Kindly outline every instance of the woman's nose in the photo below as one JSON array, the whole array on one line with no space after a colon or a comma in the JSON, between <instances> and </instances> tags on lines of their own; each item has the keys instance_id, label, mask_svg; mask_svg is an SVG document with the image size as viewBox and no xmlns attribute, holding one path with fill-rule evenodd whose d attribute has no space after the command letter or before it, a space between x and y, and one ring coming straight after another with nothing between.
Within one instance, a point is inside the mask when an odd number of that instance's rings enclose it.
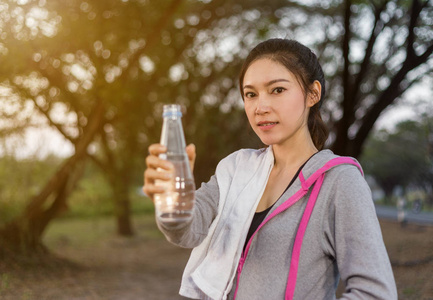
<instances>
[{"instance_id":1,"label":"woman's nose","mask_svg":"<svg viewBox=\"0 0 433 300\"><path fill-rule=\"evenodd\" d=\"M255 112L257 115L261 115L269 112L270 110L270 108L268 99L266 99L266 97L261 96L263 97L259 97L258 101L257 102L257 106Z\"/></svg>"}]
</instances>

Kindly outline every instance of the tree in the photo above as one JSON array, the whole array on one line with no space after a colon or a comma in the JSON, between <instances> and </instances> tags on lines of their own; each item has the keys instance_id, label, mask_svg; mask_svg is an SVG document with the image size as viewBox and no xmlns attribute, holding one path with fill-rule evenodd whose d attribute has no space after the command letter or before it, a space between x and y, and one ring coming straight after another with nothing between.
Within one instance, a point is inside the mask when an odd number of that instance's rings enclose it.
<instances>
[{"instance_id":1,"label":"tree","mask_svg":"<svg viewBox=\"0 0 433 300\"><path fill-rule=\"evenodd\" d=\"M35 108L32 112L60 133L74 145L75 153L65 161L46 184L29 202L23 213L0 228L0 243L17 251L44 250L40 239L47 225L65 205L67 197L79 178L76 167L89 159L99 166L111 184L120 234L131 235L132 230L129 220L129 193L132 175L137 171L134 164L144 156L146 145L149 141L155 141L160 128L154 114L164 102L171 102L189 93L189 89L183 78L177 79L175 73L187 64L181 61L188 60L192 71L189 83L199 87L192 88L197 97L202 86L214 84L211 80L215 78L213 71L203 76L203 70L209 67L195 59L196 33L234 15L242 15L242 6L221 1L204 2L175 0L168 2L120 2L112 0L87 2L75 1L50 3L31 1L21 4L12 1L3 5L2 24L2 73L0 77L6 97L12 106L23 107L29 104ZM28 121L33 119L17 108L13 114L4 115L16 124L2 130L4 134L16 131L18 117L29 127ZM230 61L219 60L221 74L232 65ZM191 100L191 105L199 105L200 98ZM245 6L257 4L253 0Z\"/></svg>"},{"instance_id":2,"label":"tree","mask_svg":"<svg viewBox=\"0 0 433 300\"><path fill-rule=\"evenodd\" d=\"M110 37L109 32L113 25L103 20L113 18L111 8L116 5L115 1L107 2L100 6L95 2L92 10L87 2L73 1L68 3L50 2L51 7L46 4L28 3L22 6L12 2L6 6L10 15L16 14L19 18L5 20L14 23L3 27L10 30L10 34L3 35L13 43L6 43L8 47L3 59L6 73L10 80L5 80L4 85L17 95L16 102L23 107L27 101L35 106L37 112L44 116L49 125L55 128L74 145L75 153L59 169L40 192L32 198L22 215L9 222L0 231L2 239L11 249L29 251L42 249L41 236L49 221L56 216L79 177L74 175L77 167L88 157L95 158L88 148L100 136L104 146L106 125L111 123L117 99L108 97L111 88L107 83L111 83L116 75L116 64L109 60L111 54L97 38L99 36L107 44L114 43L126 38L122 34ZM129 221L128 200L124 190L129 188L127 182L124 188L122 184L112 185L117 205L118 227L121 234L131 234L132 230ZM155 43L156 37L164 27L170 18L152 15L157 26L155 35L146 39L148 47ZM136 55L137 43L133 49L125 39L115 54ZM113 183L113 173L119 173L119 167L115 164L106 168L107 178ZM65 115L71 114L76 119L72 122L67 122L63 119L56 118L56 109L61 111ZM135 5L119 7L117 13L136 14ZM18 61L29 62L17 66L15 60L9 60L7 53L16 53ZM38 23L34 19L38 12L52 15ZM48 33L43 31L43 24L62 20L61 25L57 24L48 28ZM23 20L36 22L36 26L23 29ZM95 28L90 35L82 35L86 28ZM181 1L173 1L170 8L174 11ZM77 34L84 38L76 39L70 34ZM129 177L118 176L124 183ZM101 28L94 25L101 20ZM99 89L105 85L109 88ZM63 48L59 49L59 42ZM139 32L137 27L134 33ZM147 34L152 35L148 29Z\"/></svg>"},{"instance_id":3,"label":"tree","mask_svg":"<svg viewBox=\"0 0 433 300\"><path fill-rule=\"evenodd\" d=\"M433 163L431 153L431 139L433 119L424 114L420 120L414 121L408 120L398 124L393 132L384 129L378 132L367 142L364 153L361 160L366 174L372 175L383 189L385 193L386 198L390 199L395 188L399 186L404 189L410 186L414 186L424 190L430 194L433 181Z\"/></svg>"},{"instance_id":4,"label":"tree","mask_svg":"<svg viewBox=\"0 0 433 300\"><path fill-rule=\"evenodd\" d=\"M344 2L344 13L342 17L344 32L342 36L341 45L343 64L339 77L342 81L342 98L341 102L342 116L334 122L335 139L331 147L336 153L358 157L362 152L363 145L379 116L388 106L392 104L411 86L416 83L424 76L432 72L433 34L431 30L432 11L432 2L428 0L424 1L415 0L411 1L372 1L367 4L358 4L350 0ZM371 17L370 31L366 33L353 30L358 26L363 26L366 14ZM357 46L364 49L363 54L357 57L353 50Z\"/></svg>"},{"instance_id":5,"label":"tree","mask_svg":"<svg viewBox=\"0 0 433 300\"><path fill-rule=\"evenodd\" d=\"M207 180L219 160L225 155L241 147L254 147L260 144L249 129L243 112L236 79L240 65L251 47L259 41L272 36L287 36L286 32L293 32L293 37L312 36L306 43L315 48L321 59L329 79L330 101L326 103L327 121L332 125L334 149L339 154L359 155L363 143L378 115L401 95L404 88L416 83L421 76L431 70L431 34L428 30L432 3L413 0L411 14L404 14L409 9L407 2L391 1L366 3L346 1L345 11L340 1L322 1L306 6L293 1L275 0L266 1L182 0L160 1L43 1L30 0L21 2L10 1L0 4L0 96L12 107L2 111L3 117L11 123L1 125L2 136L21 131L28 126L51 126L74 145L74 155L66 159L46 184L30 201L23 214L0 229L0 242L29 250L37 248L46 225L66 203L68 195L79 179L80 171L76 167L88 161L98 165L112 188L119 234L133 234L129 218L129 193L132 187L141 183L144 156L148 145L159 140L161 108L164 103L178 102L186 107L185 130L188 141L207 146L198 147L196 175L197 183ZM393 63L384 67L382 57L374 51L389 38L392 46L385 56ZM367 19L371 20L370 35L352 27ZM355 55L354 50L365 45L363 60ZM408 33L403 42L397 32L405 28ZM407 59L401 59L401 53L407 53ZM420 72L411 77L411 69ZM387 88L387 81L394 87Z\"/></svg>"}]
</instances>

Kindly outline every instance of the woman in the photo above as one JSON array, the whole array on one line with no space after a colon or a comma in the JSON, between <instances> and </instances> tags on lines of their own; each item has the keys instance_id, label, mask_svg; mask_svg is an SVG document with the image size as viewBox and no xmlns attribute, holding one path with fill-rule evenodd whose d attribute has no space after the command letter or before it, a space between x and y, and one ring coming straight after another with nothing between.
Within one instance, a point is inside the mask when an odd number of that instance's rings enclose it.
<instances>
[{"instance_id":1,"label":"woman","mask_svg":"<svg viewBox=\"0 0 433 300\"><path fill-rule=\"evenodd\" d=\"M340 277L345 284L344 299L396 299L397 295L392 270L382 238L370 191L362 175L362 170L354 159L338 157L329 150L322 150L327 136L327 130L320 116L319 108L325 93L324 75L316 57L308 48L293 40L271 39L256 46L247 57L241 70L239 81L246 114L252 128L267 148L259 150L245 149L234 152L219 163L214 176L196 192L196 204L192 222L174 226L158 224L160 229L172 243L193 249L183 276L180 294L195 299L333 299ZM150 196L163 190L154 185L155 179L164 179L165 173L155 171L159 167L170 171L170 164L157 158L165 150L163 146L155 144L149 147L144 192ZM192 144L186 148L193 167L195 157L195 148Z\"/></svg>"}]
</instances>

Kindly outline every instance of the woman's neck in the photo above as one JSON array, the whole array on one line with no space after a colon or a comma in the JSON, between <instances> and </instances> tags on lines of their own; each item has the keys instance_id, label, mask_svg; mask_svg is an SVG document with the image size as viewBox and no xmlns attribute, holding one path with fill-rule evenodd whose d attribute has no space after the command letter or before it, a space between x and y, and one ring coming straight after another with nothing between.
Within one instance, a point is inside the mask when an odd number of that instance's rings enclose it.
<instances>
[{"instance_id":1,"label":"woman's neck","mask_svg":"<svg viewBox=\"0 0 433 300\"><path fill-rule=\"evenodd\" d=\"M298 168L315 153L319 152L309 136L308 138L293 142L289 144L288 143L281 145L273 145L272 148L274 156L274 168L281 169L287 169Z\"/></svg>"}]
</instances>

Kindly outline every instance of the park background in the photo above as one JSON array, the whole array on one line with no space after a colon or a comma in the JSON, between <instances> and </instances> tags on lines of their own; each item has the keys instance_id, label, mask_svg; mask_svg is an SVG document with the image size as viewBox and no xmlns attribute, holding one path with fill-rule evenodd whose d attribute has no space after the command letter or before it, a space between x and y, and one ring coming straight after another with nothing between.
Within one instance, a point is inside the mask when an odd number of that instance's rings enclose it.
<instances>
[{"instance_id":1,"label":"park background","mask_svg":"<svg viewBox=\"0 0 433 300\"><path fill-rule=\"evenodd\" d=\"M183 121L186 139L197 146L195 177L197 185L208 180L219 160L239 148L263 147L249 128L238 89L237 76L243 59L255 44L270 37L294 38L312 48L322 63L327 82L322 114L331 131L326 147L341 155L350 155L361 161L377 205L395 207L399 204L400 211L414 211L427 214L432 211L433 155L433 4L431 0L325 0L321 1L257 0L87 0L2 0L0 7L0 299L177 299L180 276L190 251L169 245L155 228L152 203L141 192L147 146L160 140L162 105L170 103L180 103L185 111ZM393 266L400 299L433 299L433 229L430 225L380 218L384 238Z\"/></svg>"}]
</instances>

